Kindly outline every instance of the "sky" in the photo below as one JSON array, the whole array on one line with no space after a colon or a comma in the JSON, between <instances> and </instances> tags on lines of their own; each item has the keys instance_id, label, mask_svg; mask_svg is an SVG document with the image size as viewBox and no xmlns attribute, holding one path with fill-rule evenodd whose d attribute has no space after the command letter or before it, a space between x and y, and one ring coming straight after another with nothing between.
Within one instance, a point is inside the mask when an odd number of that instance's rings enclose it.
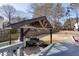
<instances>
[{"instance_id":1,"label":"sky","mask_svg":"<svg viewBox=\"0 0 79 59\"><path fill-rule=\"evenodd\" d=\"M9 5L12 5L16 10L23 11L23 12L27 13L27 10L31 10L31 3L9 3ZM68 3L63 3L62 5L65 7L69 6L69 4ZM2 5L6 5L6 3L0 3L0 6L2 6ZM8 3L7 3L8 4Z\"/></svg>"},{"instance_id":2,"label":"sky","mask_svg":"<svg viewBox=\"0 0 79 59\"><path fill-rule=\"evenodd\" d=\"M14 8L20 12L16 13L20 15L19 16L27 17L30 16L31 18L31 14L29 12L28 15L26 10L30 10L31 9L30 6L32 4L28 3L8 3L10 4L6 3L0 3L0 6L4 5L8 5L6 4L11 5L12 5ZM18 13L21 12L21 14Z\"/></svg>"},{"instance_id":3,"label":"sky","mask_svg":"<svg viewBox=\"0 0 79 59\"><path fill-rule=\"evenodd\" d=\"M25 15L23 15L23 16L26 16L27 15L27 16L33 16L31 15L32 14L27 12L27 10L31 10L31 3L9 3L9 5L12 5L16 10L21 11L25 13ZM65 4L63 3L63 5L65 7L69 6L69 4L66 3ZM2 6L2 5L6 5L5 3L0 3L0 6ZM8 4L8 3L7 3ZM21 16L22 16L22 15Z\"/></svg>"},{"instance_id":4,"label":"sky","mask_svg":"<svg viewBox=\"0 0 79 59\"><path fill-rule=\"evenodd\" d=\"M23 12L27 13L27 11L26 10L31 10L31 3L9 3L9 5L12 5L16 10L23 11ZM6 3L0 3L0 6L2 6L2 5L6 5ZM67 7L69 4L63 4L64 7ZM8 3L7 3L8 4ZM29 14L30 14L30 13Z\"/></svg>"},{"instance_id":5,"label":"sky","mask_svg":"<svg viewBox=\"0 0 79 59\"><path fill-rule=\"evenodd\" d=\"M23 11L25 11L25 9L30 9L30 4L28 3L9 3L10 6L11 4L15 9ZM0 3L0 6L5 5L9 4L8 3Z\"/></svg>"},{"instance_id":6,"label":"sky","mask_svg":"<svg viewBox=\"0 0 79 59\"><path fill-rule=\"evenodd\" d=\"M31 3L9 3L9 5L11 5L17 10L24 12L25 14L22 15L21 13L21 16L25 16L26 18L26 16L30 18L31 18L32 14L31 16L31 13L28 13L27 10L31 10ZM63 5L62 3L63 7L68 7L70 5L67 3L63 3ZM75 14L74 12L71 12L71 16L72 14L71 18L72 17L76 15ZM4 3L0 3L0 6L5 5L7 4ZM62 17L62 20L68 18L66 17L64 17L63 19ZM63 22L64 21L62 21L62 22Z\"/></svg>"}]
</instances>

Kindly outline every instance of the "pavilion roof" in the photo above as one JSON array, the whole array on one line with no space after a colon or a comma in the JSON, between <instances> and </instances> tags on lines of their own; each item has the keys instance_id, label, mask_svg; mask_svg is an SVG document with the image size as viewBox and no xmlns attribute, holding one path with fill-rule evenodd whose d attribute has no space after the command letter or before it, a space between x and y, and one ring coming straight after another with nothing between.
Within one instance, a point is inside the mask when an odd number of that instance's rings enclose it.
<instances>
[{"instance_id":1,"label":"pavilion roof","mask_svg":"<svg viewBox=\"0 0 79 59\"><path fill-rule=\"evenodd\" d=\"M15 23L10 24L5 27L17 28L15 29L20 28L34 28L37 29L35 28L39 29L38 28L42 29L47 28L52 28L51 24L50 23L47 19L46 16L41 16L43 17L39 17L31 19L25 20Z\"/></svg>"}]
</instances>

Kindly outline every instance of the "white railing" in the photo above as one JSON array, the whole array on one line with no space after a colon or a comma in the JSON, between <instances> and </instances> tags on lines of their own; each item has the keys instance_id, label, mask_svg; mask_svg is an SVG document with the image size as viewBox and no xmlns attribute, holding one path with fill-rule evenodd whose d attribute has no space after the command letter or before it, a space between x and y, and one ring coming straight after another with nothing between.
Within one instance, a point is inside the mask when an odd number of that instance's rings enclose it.
<instances>
[{"instance_id":1,"label":"white railing","mask_svg":"<svg viewBox=\"0 0 79 59\"><path fill-rule=\"evenodd\" d=\"M22 52L23 42L15 42L17 43L13 43L13 44L0 47L0 55L3 56L22 56L23 55Z\"/></svg>"}]
</instances>

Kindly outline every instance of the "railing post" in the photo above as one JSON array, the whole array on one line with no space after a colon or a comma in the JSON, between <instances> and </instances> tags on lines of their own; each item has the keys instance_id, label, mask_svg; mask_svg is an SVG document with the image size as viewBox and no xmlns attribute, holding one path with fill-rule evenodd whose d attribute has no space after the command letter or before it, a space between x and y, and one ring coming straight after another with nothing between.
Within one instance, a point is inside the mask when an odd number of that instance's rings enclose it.
<instances>
[{"instance_id":1,"label":"railing post","mask_svg":"<svg viewBox=\"0 0 79 59\"><path fill-rule=\"evenodd\" d=\"M4 56L4 52L2 52L2 56Z\"/></svg>"},{"instance_id":2,"label":"railing post","mask_svg":"<svg viewBox=\"0 0 79 59\"><path fill-rule=\"evenodd\" d=\"M23 51L22 47L19 47L18 51L17 49L17 56L23 56L24 54L23 55Z\"/></svg>"}]
</instances>

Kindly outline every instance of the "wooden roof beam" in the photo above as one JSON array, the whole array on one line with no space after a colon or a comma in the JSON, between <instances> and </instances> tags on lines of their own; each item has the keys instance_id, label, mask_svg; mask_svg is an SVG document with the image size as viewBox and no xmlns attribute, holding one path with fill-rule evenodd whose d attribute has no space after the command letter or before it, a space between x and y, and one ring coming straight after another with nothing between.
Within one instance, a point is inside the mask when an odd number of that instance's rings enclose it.
<instances>
[{"instance_id":1,"label":"wooden roof beam","mask_svg":"<svg viewBox=\"0 0 79 59\"><path fill-rule=\"evenodd\" d=\"M28 28L24 33L23 35L25 36L25 34L27 34L30 30L30 28Z\"/></svg>"},{"instance_id":2,"label":"wooden roof beam","mask_svg":"<svg viewBox=\"0 0 79 59\"><path fill-rule=\"evenodd\" d=\"M48 23L47 24L46 22L45 27L47 27Z\"/></svg>"},{"instance_id":3,"label":"wooden roof beam","mask_svg":"<svg viewBox=\"0 0 79 59\"><path fill-rule=\"evenodd\" d=\"M39 20L40 25L44 28L45 28L41 20Z\"/></svg>"}]
</instances>

